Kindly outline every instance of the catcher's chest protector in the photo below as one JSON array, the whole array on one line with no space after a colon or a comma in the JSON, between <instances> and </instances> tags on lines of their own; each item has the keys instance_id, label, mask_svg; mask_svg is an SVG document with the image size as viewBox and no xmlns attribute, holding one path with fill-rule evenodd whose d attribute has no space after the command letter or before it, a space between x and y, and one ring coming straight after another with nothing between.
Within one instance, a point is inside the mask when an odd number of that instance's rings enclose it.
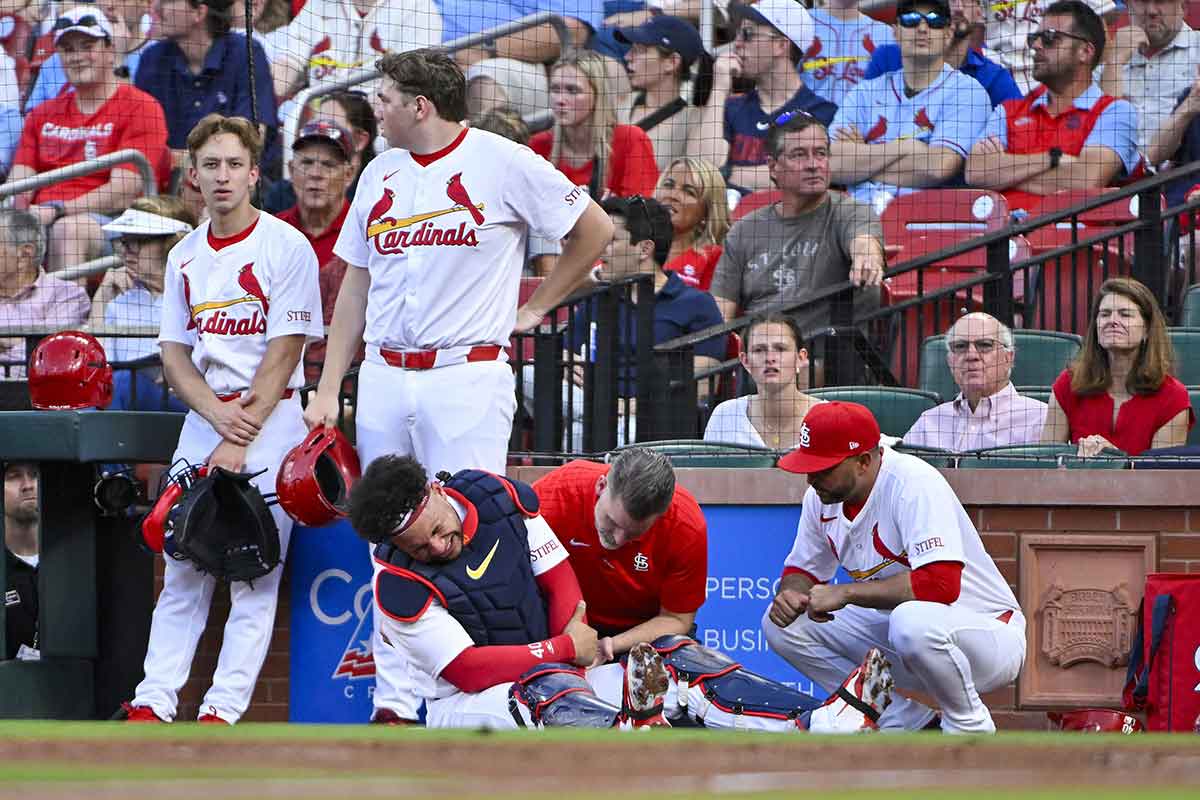
<instances>
[{"instance_id":1,"label":"catcher's chest protector","mask_svg":"<svg viewBox=\"0 0 1200 800\"><path fill-rule=\"evenodd\" d=\"M415 561L388 543L378 545L374 557L384 568L376 580L376 598L384 612L400 621L418 620L434 596L464 628L476 645L525 644L549 638L546 606L532 571L525 520L536 515L539 502L530 486L476 470L461 471L444 485L449 494L477 513L477 530L456 560L447 564L424 564ZM469 528L470 512L464 530Z\"/></svg>"}]
</instances>

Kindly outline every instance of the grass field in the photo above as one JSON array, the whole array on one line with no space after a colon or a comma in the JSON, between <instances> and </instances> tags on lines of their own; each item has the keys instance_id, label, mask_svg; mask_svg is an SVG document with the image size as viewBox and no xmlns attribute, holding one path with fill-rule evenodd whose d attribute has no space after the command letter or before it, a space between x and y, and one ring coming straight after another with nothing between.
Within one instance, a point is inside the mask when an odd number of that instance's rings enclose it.
<instances>
[{"instance_id":1,"label":"grass field","mask_svg":"<svg viewBox=\"0 0 1200 800\"><path fill-rule=\"evenodd\" d=\"M1067 800L1200 799L1200 736L1108 735L1010 733L987 737L947 737L931 734L844 737L774 736L683 730L630 733L567 730L503 733L339 726L247 724L233 728L190 724L130 726L116 723L0 722L0 796L36 800L52 798L267 798L480 797L663 798L672 797L775 798L806 796L916 800L1017 798Z\"/></svg>"}]
</instances>

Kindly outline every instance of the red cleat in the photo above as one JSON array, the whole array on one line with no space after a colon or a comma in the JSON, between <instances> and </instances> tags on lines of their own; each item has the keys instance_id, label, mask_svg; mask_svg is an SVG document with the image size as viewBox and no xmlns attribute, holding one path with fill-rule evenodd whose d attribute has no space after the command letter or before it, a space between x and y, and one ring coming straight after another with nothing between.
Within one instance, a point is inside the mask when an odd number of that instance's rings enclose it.
<instances>
[{"instance_id":1,"label":"red cleat","mask_svg":"<svg viewBox=\"0 0 1200 800\"><path fill-rule=\"evenodd\" d=\"M397 726L420 726L420 721L400 717L395 711L385 708L381 708L374 711L370 720L370 724Z\"/></svg>"},{"instance_id":2,"label":"red cleat","mask_svg":"<svg viewBox=\"0 0 1200 800\"><path fill-rule=\"evenodd\" d=\"M157 716L153 710L147 706L136 706L129 702L124 702L121 707L124 714L124 720L128 723L165 723L166 721Z\"/></svg>"}]
</instances>

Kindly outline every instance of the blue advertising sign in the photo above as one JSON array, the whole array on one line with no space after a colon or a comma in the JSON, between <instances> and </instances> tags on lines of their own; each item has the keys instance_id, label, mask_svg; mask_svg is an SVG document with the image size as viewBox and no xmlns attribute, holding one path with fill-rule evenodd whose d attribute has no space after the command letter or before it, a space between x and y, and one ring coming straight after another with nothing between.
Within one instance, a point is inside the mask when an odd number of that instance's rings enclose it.
<instances>
[{"instance_id":1,"label":"blue advertising sign","mask_svg":"<svg viewBox=\"0 0 1200 800\"><path fill-rule=\"evenodd\" d=\"M295 527L291 540L290 696L289 715L292 722L353 723L369 720L375 673L371 647L372 572L367 547L345 521L322 528ZM702 507L708 523L709 555L706 600L697 617L697 639L705 645L722 651L752 670L822 698L825 693L770 650L761 629L761 619L775 593L785 557L792 547L801 506L711 506Z\"/></svg>"}]
</instances>

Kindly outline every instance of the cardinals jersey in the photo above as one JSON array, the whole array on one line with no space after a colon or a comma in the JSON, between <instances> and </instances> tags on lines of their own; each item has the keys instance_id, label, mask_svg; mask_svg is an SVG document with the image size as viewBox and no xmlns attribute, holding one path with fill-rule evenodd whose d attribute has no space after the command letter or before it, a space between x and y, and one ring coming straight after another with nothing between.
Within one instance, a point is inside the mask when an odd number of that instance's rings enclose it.
<instances>
[{"instance_id":1,"label":"cardinals jersey","mask_svg":"<svg viewBox=\"0 0 1200 800\"><path fill-rule=\"evenodd\" d=\"M210 237L210 221L205 221L171 250L166 264L159 342L175 342L192 347L192 361L217 395L247 390L262 361L271 338L302 333L309 342L324 338L316 256L305 237L289 224L262 212L251 229L228 239ZM303 385L302 368L298 362L286 386L295 390Z\"/></svg>"},{"instance_id":2,"label":"cardinals jersey","mask_svg":"<svg viewBox=\"0 0 1200 800\"><path fill-rule=\"evenodd\" d=\"M306 70L310 85L333 80L363 68L373 68L376 60L386 53L435 46L442 41L442 20L433 0L381 0L364 15L359 14L351 0L307 0L302 10L289 24L266 35L269 45L279 56L298 68Z\"/></svg>"},{"instance_id":3,"label":"cardinals jersey","mask_svg":"<svg viewBox=\"0 0 1200 800\"><path fill-rule=\"evenodd\" d=\"M401 622L385 614L380 615L382 631L387 641L406 655L408 672L414 681L414 692L420 697L431 699L447 697L458 692L458 688L440 676L445 667L466 649L474 646L474 642L463 627L435 598L419 618L410 622ZM540 516L525 520L532 572L536 578L566 560L568 555L546 522ZM448 498L460 518L465 518L466 510L456 499Z\"/></svg>"},{"instance_id":4,"label":"cardinals jersey","mask_svg":"<svg viewBox=\"0 0 1200 800\"><path fill-rule=\"evenodd\" d=\"M862 81L873 52L877 46L894 43L894 37L890 27L860 13L850 20L839 19L824 9L813 9L810 13L814 23L814 38L805 50L800 69L804 83L818 95L840 106L846 94Z\"/></svg>"},{"instance_id":5,"label":"cardinals jersey","mask_svg":"<svg viewBox=\"0 0 1200 800\"><path fill-rule=\"evenodd\" d=\"M1040 29L1046 6L1052 5L1052 0L990 0L986 6L986 46L998 54L1001 63L1011 71L1022 93L1027 95L1038 83L1032 76L1032 52L1027 43L1027 35ZM1084 0L1096 13L1102 16L1115 12L1117 8L1113 0Z\"/></svg>"},{"instance_id":6,"label":"cardinals jersey","mask_svg":"<svg viewBox=\"0 0 1200 800\"><path fill-rule=\"evenodd\" d=\"M419 157L394 147L372 160L364 171L334 252L352 266L370 271L364 342L374 346L405 350L428 350L479 344L507 345L516 319L519 286L529 231L549 239L561 239L572 229L590 201L585 189L574 186L552 165L529 149L489 132L465 128L452 144L437 153Z\"/></svg>"},{"instance_id":7,"label":"cardinals jersey","mask_svg":"<svg viewBox=\"0 0 1200 800\"><path fill-rule=\"evenodd\" d=\"M981 538L947 481L937 470L917 457L884 449L881 468L865 505L852 522L845 517L841 503L825 505L811 486L805 493L796 539L785 563L785 571L803 571L822 583L832 579L839 565L844 567L855 581L882 580L940 560L963 563L960 594L952 606L991 615L1020 610L1014 594L982 544Z\"/></svg>"},{"instance_id":8,"label":"cardinals jersey","mask_svg":"<svg viewBox=\"0 0 1200 800\"><path fill-rule=\"evenodd\" d=\"M831 132L855 126L868 144L913 138L931 147L948 148L965 159L991 114L991 102L986 92L978 82L945 64L942 72L934 82L913 97L907 97L902 69L862 83L846 96L833 122ZM872 205L878 214L897 195L912 192L916 189L867 180L855 185L850 189L856 200Z\"/></svg>"}]
</instances>

